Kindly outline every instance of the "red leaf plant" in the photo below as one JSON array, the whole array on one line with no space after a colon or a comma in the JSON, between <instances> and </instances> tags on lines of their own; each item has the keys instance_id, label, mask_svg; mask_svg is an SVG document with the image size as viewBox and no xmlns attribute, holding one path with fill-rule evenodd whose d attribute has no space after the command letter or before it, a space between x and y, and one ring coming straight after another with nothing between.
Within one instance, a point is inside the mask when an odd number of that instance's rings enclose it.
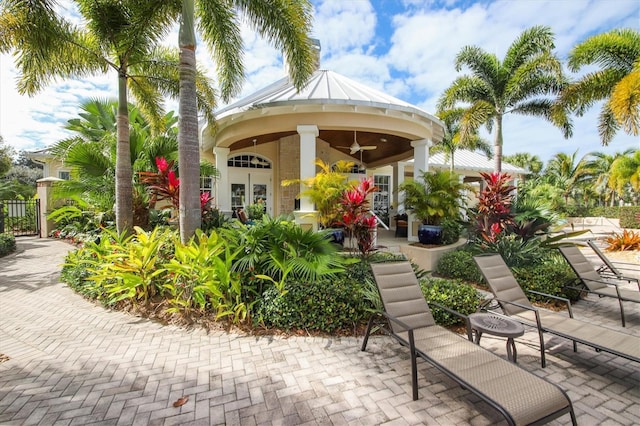
<instances>
[{"instance_id":1,"label":"red leaf plant","mask_svg":"<svg viewBox=\"0 0 640 426\"><path fill-rule=\"evenodd\" d=\"M490 174L486 173L480 173L486 183L485 189L480 193L476 218L476 229L483 239L488 242L495 242L501 232L515 224L514 217L511 211L511 206L513 201L515 186L508 184L512 177L505 173L494 172Z\"/></svg>"},{"instance_id":2,"label":"red leaf plant","mask_svg":"<svg viewBox=\"0 0 640 426\"><path fill-rule=\"evenodd\" d=\"M373 183L373 179L370 177L361 181L358 185L350 189L344 191L339 201L339 208L341 215L340 225L344 227L351 242L354 237L357 243L358 249L364 257L374 251L375 251L373 231L377 228L377 219L370 212L370 204L367 197L377 189ZM349 245L353 248L353 243Z\"/></svg>"},{"instance_id":3,"label":"red leaf plant","mask_svg":"<svg viewBox=\"0 0 640 426\"><path fill-rule=\"evenodd\" d=\"M153 207L158 201L169 200L171 204L175 209L179 208L179 192L180 182L173 169L174 161L168 161L163 157L156 157L156 166L159 172L139 172L140 183L145 184L151 196L150 203Z\"/></svg>"}]
</instances>

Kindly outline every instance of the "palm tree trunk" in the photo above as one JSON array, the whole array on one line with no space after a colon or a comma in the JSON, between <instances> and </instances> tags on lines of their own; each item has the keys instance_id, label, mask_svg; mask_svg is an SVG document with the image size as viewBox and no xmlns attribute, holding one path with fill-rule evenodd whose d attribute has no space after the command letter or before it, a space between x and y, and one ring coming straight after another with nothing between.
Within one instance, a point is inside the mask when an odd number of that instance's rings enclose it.
<instances>
[{"instance_id":1,"label":"palm tree trunk","mask_svg":"<svg viewBox=\"0 0 640 426\"><path fill-rule=\"evenodd\" d=\"M502 147L503 143L502 124L502 114L497 114L495 118L496 126L495 132L496 131L494 143L494 172L501 172L502 158Z\"/></svg>"},{"instance_id":2,"label":"palm tree trunk","mask_svg":"<svg viewBox=\"0 0 640 426\"><path fill-rule=\"evenodd\" d=\"M132 170L129 135L129 121L127 91L127 79L125 70L120 70L118 80L118 99L117 128L116 163L116 176L115 193L116 203L115 207L116 221L117 232L122 233L130 231L133 225L133 193Z\"/></svg>"},{"instance_id":3,"label":"palm tree trunk","mask_svg":"<svg viewBox=\"0 0 640 426\"><path fill-rule=\"evenodd\" d=\"M450 172L453 173L454 171L454 151L456 150L452 150L450 154L450 162L451 160L450 168Z\"/></svg>"},{"instance_id":4,"label":"palm tree trunk","mask_svg":"<svg viewBox=\"0 0 640 426\"><path fill-rule=\"evenodd\" d=\"M182 242L185 243L195 234L195 230L201 226L201 214L199 190L200 186L199 177L199 166L200 165L198 135L197 103L195 79L196 73L196 60L195 53L196 45L194 29L194 0L183 0L182 20L180 28L180 75L178 148L179 160L180 190L179 196L180 208L180 233Z\"/></svg>"}]
</instances>

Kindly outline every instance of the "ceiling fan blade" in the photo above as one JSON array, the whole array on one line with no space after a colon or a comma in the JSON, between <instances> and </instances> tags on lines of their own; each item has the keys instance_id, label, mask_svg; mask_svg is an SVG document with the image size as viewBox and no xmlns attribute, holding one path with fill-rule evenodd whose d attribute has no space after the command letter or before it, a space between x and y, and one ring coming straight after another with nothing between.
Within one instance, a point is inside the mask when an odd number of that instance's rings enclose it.
<instances>
[{"instance_id":1,"label":"ceiling fan blade","mask_svg":"<svg viewBox=\"0 0 640 426\"><path fill-rule=\"evenodd\" d=\"M370 145L368 146L360 146L360 150L373 150L377 149L377 146L374 146Z\"/></svg>"}]
</instances>

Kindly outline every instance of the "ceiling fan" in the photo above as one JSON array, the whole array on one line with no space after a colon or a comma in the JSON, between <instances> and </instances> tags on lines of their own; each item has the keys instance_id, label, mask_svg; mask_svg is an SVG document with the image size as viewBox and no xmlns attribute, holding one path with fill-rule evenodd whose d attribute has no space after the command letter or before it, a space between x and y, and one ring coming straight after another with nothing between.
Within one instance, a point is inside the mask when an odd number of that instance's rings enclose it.
<instances>
[{"instance_id":1,"label":"ceiling fan","mask_svg":"<svg viewBox=\"0 0 640 426\"><path fill-rule=\"evenodd\" d=\"M373 145L366 145L362 146L358 144L356 136L356 131L354 131L354 141L351 146L347 147L343 146L339 146L338 148L346 149L350 149L350 154L354 154L365 150L372 150L377 149L377 146Z\"/></svg>"}]
</instances>

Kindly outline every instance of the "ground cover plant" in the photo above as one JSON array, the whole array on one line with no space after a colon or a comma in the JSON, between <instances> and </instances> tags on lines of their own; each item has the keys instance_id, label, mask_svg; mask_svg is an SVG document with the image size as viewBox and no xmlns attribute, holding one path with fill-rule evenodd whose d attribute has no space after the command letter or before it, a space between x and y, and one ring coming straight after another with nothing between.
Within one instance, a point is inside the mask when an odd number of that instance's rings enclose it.
<instances>
[{"instance_id":1,"label":"ground cover plant","mask_svg":"<svg viewBox=\"0 0 640 426\"><path fill-rule=\"evenodd\" d=\"M4 256L13 252L16 250L16 243L15 238L13 235L5 233L0 233L0 257Z\"/></svg>"}]
</instances>

